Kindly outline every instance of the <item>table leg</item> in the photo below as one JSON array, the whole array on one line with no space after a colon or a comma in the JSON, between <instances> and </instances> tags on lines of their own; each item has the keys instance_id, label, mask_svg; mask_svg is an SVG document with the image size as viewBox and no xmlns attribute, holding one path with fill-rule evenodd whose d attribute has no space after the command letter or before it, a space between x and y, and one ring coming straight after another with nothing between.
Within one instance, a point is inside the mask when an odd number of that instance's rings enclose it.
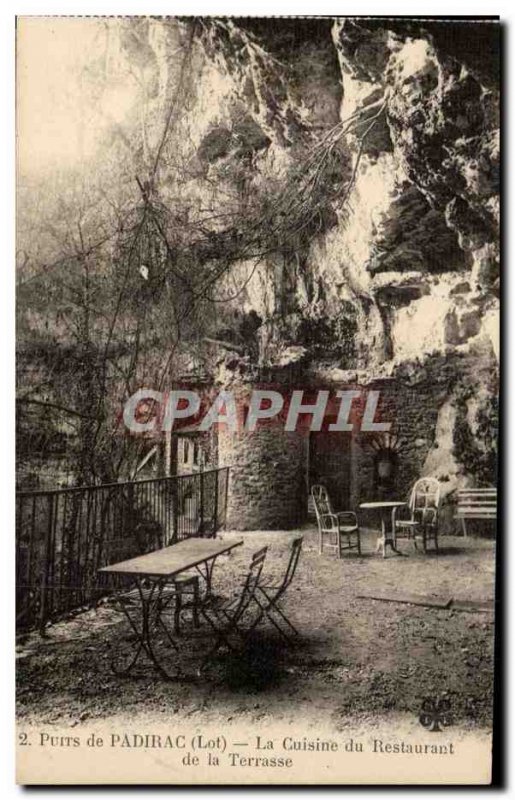
<instances>
[{"instance_id":1,"label":"table leg","mask_svg":"<svg viewBox=\"0 0 515 800\"><path fill-rule=\"evenodd\" d=\"M134 643L128 642L125 650L112 660L111 665L114 672L119 675L129 675L139 659L140 655L144 652L162 674L168 678L175 677L177 670L171 675L159 654L155 634L158 629L164 632L167 641L176 651L180 649L167 628L162 615L166 607L162 603L163 581L156 581L147 589L142 585L142 581L138 581L139 605L137 609L139 619L131 615L127 607L123 604L122 609L137 639Z\"/></svg>"},{"instance_id":2,"label":"table leg","mask_svg":"<svg viewBox=\"0 0 515 800\"><path fill-rule=\"evenodd\" d=\"M397 550L396 541L396 520L397 508L393 507L391 515L391 545L393 552L397 555L402 556L403 554Z\"/></svg>"},{"instance_id":3,"label":"table leg","mask_svg":"<svg viewBox=\"0 0 515 800\"><path fill-rule=\"evenodd\" d=\"M156 583L158 588L155 596L148 605L147 612L147 652L150 659L162 675L168 679L177 678L181 668L176 661L174 671L170 670L168 661L169 647L170 645L178 655L180 647L173 637L163 618L164 613L175 598L171 598L163 603L162 593L166 582L162 581ZM165 649L167 655L166 660L160 651L160 647ZM161 638L158 637L161 632Z\"/></svg>"},{"instance_id":4,"label":"table leg","mask_svg":"<svg viewBox=\"0 0 515 800\"><path fill-rule=\"evenodd\" d=\"M391 531L390 535L387 540L387 544L389 544L392 550L396 555L401 556L404 554L397 550L396 543L396 529L395 525L396 513L396 508L393 507L391 517Z\"/></svg>"},{"instance_id":5,"label":"table leg","mask_svg":"<svg viewBox=\"0 0 515 800\"><path fill-rule=\"evenodd\" d=\"M135 642L128 642L124 645L123 640L118 646L118 651L111 659L111 669L116 675L123 676L128 675L138 660L144 647L141 631L138 630L129 614L123 609L125 616L129 622L131 628L134 632Z\"/></svg>"},{"instance_id":6,"label":"table leg","mask_svg":"<svg viewBox=\"0 0 515 800\"><path fill-rule=\"evenodd\" d=\"M140 579L136 584L138 590L140 606L136 609L129 604L122 601L121 608L134 634L135 642L121 640L117 652L111 661L111 668L115 674L124 676L129 674L139 659L142 652L149 654L148 647L148 596L145 592ZM134 615L130 613L131 607L135 611Z\"/></svg>"},{"instance_id":7,"label":"table leg","mask_svg":"<svg viewBox=\"0 0 515 800\"><path fill-rule=\"evenodd\" d=\"M392 525L390 534L387 531L387 513L381 513L381 536L377 539L376 552L378 552L381 548L383 558L386 558L386 548L388 544L396 555L402 556L402 553L399 552L396 547L395 520L395 509L393 509L392 514L391 525Z\"/></svg>"},{"instance_id":8,"label":"table leg","mask_svg":"<svg viewBox=\"0 0 515 800\"><path fill-rule=\"evenodd\" d=\"M197 571L205 581L206 585L206 598L210 597L212 590L212 575L216 559L216 555L215 557L201 565L197 565L196 568ZM204 567L204 570L201 568Z\"/></svg>"},{"instance_id":9,"label":"table leg","mask_svg":"<svg viewBox=\"0 0 515 800\"><path fill-rule=\"evenodd\" d=\"M387 557L386 556L386 528L384 515L381 512L381 533L379 537L378 535L376 546L376 552L382 551L383 558Z\"/></svg>"}]
</instances>

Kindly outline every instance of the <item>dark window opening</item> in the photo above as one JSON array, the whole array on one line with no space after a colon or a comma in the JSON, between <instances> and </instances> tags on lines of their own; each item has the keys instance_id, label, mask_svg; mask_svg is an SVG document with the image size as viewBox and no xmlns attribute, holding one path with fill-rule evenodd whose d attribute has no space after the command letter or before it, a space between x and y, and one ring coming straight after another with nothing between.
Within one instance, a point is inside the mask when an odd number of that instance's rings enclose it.
<instances>
[{"instance_id":1,"label":"dark window opening","mask_svg":"<svg viewBox=\"0 0 515 800\"><path fill-rule=\"evenodd\" d=\"M374 485L377 492L384 496L390 495L395 489L398 463L397 454L394 450L385 448L378 451L375 456L374 463Z\"/></svg>"}]
</instances>

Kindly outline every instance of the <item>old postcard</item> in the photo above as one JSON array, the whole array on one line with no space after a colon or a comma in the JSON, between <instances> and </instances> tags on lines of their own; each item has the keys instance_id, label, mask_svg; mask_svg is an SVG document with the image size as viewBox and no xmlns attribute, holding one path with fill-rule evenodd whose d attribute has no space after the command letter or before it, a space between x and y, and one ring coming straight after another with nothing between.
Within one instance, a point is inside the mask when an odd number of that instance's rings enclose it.
<instances>
[{"instance_id":1,"label":"old postcard","mask_svg":"<svg viewBox=\"0 0 515 800\"><path fill-rule=\"evenodd\" d=\"M16 525L17 781L22 784L489 784L492 778L499 356L499 22L497 18L311 17L21 17L17 19L17 447Z\"/></svg>"}]
</instances>

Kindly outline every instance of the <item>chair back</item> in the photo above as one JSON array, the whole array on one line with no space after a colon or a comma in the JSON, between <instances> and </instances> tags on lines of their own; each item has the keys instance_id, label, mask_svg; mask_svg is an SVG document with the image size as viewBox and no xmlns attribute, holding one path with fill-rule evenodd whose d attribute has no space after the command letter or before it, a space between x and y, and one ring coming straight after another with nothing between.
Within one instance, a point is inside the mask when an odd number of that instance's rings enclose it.
<instances>
[{"instance_id":1,"label":"chair back","mask_svg":"<svg viewBox=\"0 0 515 800\"><path fill-rule=\"evenodd\" d=\"M333 513L330 500L326 487L322 485L312 485L311 492L314 504L317 520L320 525L320 518L325 514Z\"/></svg>"},{"instance_id":2,"label":"chair back","mask_svg":"<svg viewBox=\"0 0 515 800\"><path fill-rule=\"evenodd\" d=\"M268 548L266 545L252 555L250 565L246 576L241 594L235 612L235 618L238 618L246 609L253 599L260 580Z\"/></svg>"},{"instance_id":3,"label":"chair back","mask_svg":"<svg viewBox=\"0 0 515 800\"><path fill-rule=\"evenodd\" d=\"M409 505L413 518L419 517L430 522L436 522L440 500L440 483L436 478L427 477L417 480L412 489Z\"/></svg>"},{"instance_id":4,"label":"chair back","mask_svg":"<svg viewBox=\"0 0 515 800\"><path fill-rule=\"evenodd\" d=\"M311 488L311 493L314 500L324 500L329 501L328 491L324 485L318 484L314 484Z\"/></svg>"},{"instance_id":5,"label":"chair back","mask_svg":"<svg viewBox=\"0 0 515 800\"><path fill-rule=\"evenodd\" d=\"M296 571L301 552L303 541L303 537L301 536L294 539L291 544L289 561L281 585L281 591L284 591L289 586L292 581Z\"/></svg>"}]
</instances>

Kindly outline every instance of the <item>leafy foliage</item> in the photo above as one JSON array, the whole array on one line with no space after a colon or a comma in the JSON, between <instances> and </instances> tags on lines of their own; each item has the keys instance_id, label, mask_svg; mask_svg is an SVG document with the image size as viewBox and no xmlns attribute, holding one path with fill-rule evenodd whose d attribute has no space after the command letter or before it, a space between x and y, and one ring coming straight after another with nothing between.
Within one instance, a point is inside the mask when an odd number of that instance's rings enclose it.
<instances>
[{"instance_id":1,"label":"leafy foliage","mask_svg":"<svg viewBox=\"0 0 515 800\"><path fill-rule=\"evenodd\" d=\"M499 419L498 412L498 399L495 392L489 393L484 399L483 404L478 409L475 424L475 431L471 429L468 418L468 403L476 394L476 388L470 387L460 387L456 395L456 419L454 431L454 452L457 459L460 463L466 466L467 473L471 475L479 486L486 486L495 485L497 481L498 459L497 443Z\"/></svg>"},{"instance_id":2,"label":"leafy foliage","mask_svg":"<svg viewBox=\"0 0 515 800\"><path fill-rule=\"evenodd\" d=\"M163 22L120 20L107 27L106 52L86 62L78 84L83 88L82 102L97 121L105 111L107 122L96 158L80 167L23 179L20 186L18 320L18 345L27 357L18 362L19 416L24 452L45 452L40 438L27 436L29 416L37 408L48 416L49 438L56 427L71 428L69 461L78 483L107 481L132 474L146 444L122 435L121 409L126 398L141 386L167 387L188 371L209 368L209 353L202 345L204 339L227 327L231 338L242 343L253 360L259 359L257 332L261 319L235 318L251 278L260 266L304 264L312 240L333 225L342 214L354 177L344 136L354 119L321 134L312 132L294 108L280 66L248 32L239 31L233 23L202 21ZM213 126L199 139L192 128L199 100L198 74L206 58L234 77L229 122ZM320 320L302 321L295 335L321 352L333 348L344 361L352 355L353 316L344 314L333 325ZM122 63L117 72L130 75L137 97L122 123L113 117L105 101L110 95L109 58L112 29ZM252 265L246 277L235 284L232 268L243 262ZM282 162L278 168L268 151L282 147ZM159 37L148 26L161 25ZM161 41L161 50L152 49L154 41Z\"/></svg>"}]
</instances>

